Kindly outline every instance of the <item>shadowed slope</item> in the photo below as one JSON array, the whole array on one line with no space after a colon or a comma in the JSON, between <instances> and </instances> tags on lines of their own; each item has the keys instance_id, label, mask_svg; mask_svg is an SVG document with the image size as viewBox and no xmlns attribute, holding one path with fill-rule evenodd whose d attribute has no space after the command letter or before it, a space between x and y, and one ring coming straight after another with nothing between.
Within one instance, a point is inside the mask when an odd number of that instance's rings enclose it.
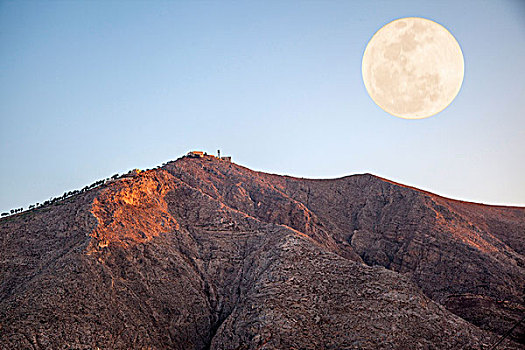
<instances>
[{"instance_id":1,"label":"shadowed slope","mask_svg":"<svg viewBox=\"0 0 525 350\"><path fill-rule=\"evenodd\" d=\"M490 206L452 200L368 174L351 176L332 180L311 180L260 173L234 165L224 165L214 161L182 162L168 164L167 169L175 175L199 184L213 196L265 221L284 224L307 234L339 254L355 261L362 261L369 265L380 265L397 272L407 274L428 296L481 327L502 334L516 322L524 311L525 259L522 253L525 229L525 208ZM514 334L514 339L524 342L525 327L521 326Z\"/></svg>"}]
</instances>

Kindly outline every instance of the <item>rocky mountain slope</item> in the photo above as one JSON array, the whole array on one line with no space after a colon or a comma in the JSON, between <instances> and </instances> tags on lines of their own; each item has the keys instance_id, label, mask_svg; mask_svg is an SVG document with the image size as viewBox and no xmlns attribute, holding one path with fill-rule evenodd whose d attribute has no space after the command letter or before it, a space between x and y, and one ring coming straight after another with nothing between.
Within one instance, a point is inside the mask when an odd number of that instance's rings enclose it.
<instances>
[{"instance_id":1,"label":"rocky mountain slope","mask_svg":"<svg viewBox=\"0 0 525 350\"><path fill-rule=\"evenodd\" d=\"M211 157L199 159L183 158L162 167L119 179L56 203L0 220L0 349L487 349L525 314L525 208L487 206L447 199L367 174L328 180L310 180L260 173ZM519 350L525 345L525 327L521 324L500 347Z\"/></svg>"}]
</instances>

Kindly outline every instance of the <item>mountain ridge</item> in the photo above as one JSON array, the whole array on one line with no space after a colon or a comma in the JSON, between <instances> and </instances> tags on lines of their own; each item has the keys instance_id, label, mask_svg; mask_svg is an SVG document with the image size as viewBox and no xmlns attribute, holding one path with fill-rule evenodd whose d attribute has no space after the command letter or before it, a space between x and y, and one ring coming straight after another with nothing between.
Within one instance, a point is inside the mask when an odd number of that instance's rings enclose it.
<instances>
[{"instance_id":1,"label":"mountain ridge","mask_svg":"<svg viewBox=\"0 0 525 350\"><path fill-rule=\"evenodd\" d=\"M329 348L400 348L408 343L417 348L479 348L480 344L487 346L512 326L524 311L523 295L524 279L523 234L525 226L525 208L478 206L428 193L369 174L354 175L336 179L305 179L263 173L210 157L199 159L183 158L160 167L121 178L59 202L0 220L2 247L6 257L1 260L0 323L5 331L1 344L16 344L17 340L37 348L68 345L109 348L278 348L282 347ZM75 318L74 335L62 332L69 318ZM513 340L523 344L523 326L514 332ZM391 316L375 317L386 306ZM412 321L409 310L414 310L420 322ZM360 324L363 317L374 320L370 325ZM507 343L508 348L521 348L517 343ZM339 310L337 294L346 311ZM433 334L447 335L448 339L437 339ZM57 290L65 291L60 299L55 296ZM337 287L326 291L326 283ZM360 288L347 284L352 279ZM362 294L375 295L373 301ZM300 329L301 336L292 336Z\"/></svg>"}]
</instances>

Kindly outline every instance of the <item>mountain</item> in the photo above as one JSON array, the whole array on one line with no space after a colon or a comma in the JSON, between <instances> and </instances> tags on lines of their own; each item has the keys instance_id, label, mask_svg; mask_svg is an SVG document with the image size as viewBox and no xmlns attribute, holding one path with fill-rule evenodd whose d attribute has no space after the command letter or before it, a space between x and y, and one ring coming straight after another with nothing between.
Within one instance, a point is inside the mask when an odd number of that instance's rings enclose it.
<instances>
[{"instance_id":1,"label":"mountain","mask_svg":"<svg viewBox=\"0 0 525 350\"><path fill-rule=\"evenodd\" d=\"M367 174L327 180L303 179L257 172L210 156L199 158L184 157L156 169L132 173L53 203L0 220L0 349L488 349L525 314L525 208L492 206L456 201ZM525 345L525 327L521 323L502 344L500 348L523 349Z\"/></svg>"}]
</instances>

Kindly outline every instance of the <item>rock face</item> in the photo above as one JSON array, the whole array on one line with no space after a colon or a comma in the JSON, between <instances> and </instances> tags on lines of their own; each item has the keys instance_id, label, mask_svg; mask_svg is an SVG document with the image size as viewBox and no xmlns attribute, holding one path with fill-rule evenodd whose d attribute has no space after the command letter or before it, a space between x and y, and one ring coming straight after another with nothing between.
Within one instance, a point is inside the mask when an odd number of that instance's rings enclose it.
<instances>
[{"instance_id":1,"label":"rock face","mask_svg":"<svg viewBox=\"0 0 525 350\"><path fill-rule=\"evenodd\" d=\"M487 349L525 314L525 208L488 206L451 200L366 174L330 180L310 180L260 173L212 157L180 159L163 167L122 178L54 204L0 220L0 349L449 349ZM522 324L501 347L523 349L525 330Z\"/></svg>"}]
</instances>

